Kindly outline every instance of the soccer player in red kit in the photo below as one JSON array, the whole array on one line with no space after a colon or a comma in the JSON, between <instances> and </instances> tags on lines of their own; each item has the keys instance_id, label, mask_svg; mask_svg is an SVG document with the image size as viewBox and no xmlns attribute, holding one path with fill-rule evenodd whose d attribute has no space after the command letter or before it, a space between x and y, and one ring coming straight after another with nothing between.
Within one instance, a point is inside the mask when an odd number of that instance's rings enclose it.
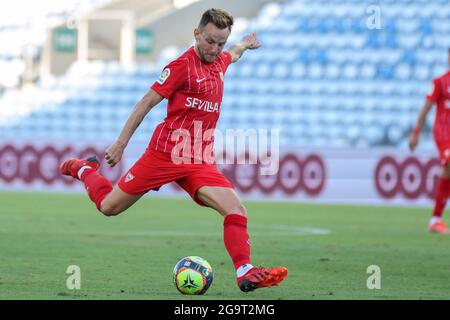
<instances>
[{"instance_id":1,"label":"soccer player in red kit","mask_svg":"<svg viewBox=\"0 0 450 320\"><path fill-rule=\"evenodd\" d=\"M435 205L432 217L429 224L429 231L444 234L450 234L450 230L442 220L443 211L446 205L450 190L450 71L446 71L448 72L433 80L433 84L431 92L427 95L426 100L418 118L417 123L410 137L409 146L412 151L416 148L419 140L419 135L425 121L427 115L433 105L437 104L436 115L433 130L434 139L438 149L441 162L443 169L442 173L438 181L435 193ZM450 65L450 47L448 53L448 61Z\"/></svg>"},{"instance_id":2,"label":"soccer player in red kit","mask_svg":"<svg viewBox=\"0 0 450 320\"><path fill-rule=\"evenodd\" d=\"M113 166L121 160L125 148L136 129L150 110L164 99L168 99L167 116L155 129L149 145L142 156L124 175L115 187L105 178L98 173L99 162L93 157L86 160L74 159L65 161L60 168L62 174L71 176L82 181L90 198L104 215L111 216L118 215L132 205L149 190L157 190L164 184L175 182L185 190L199 205L213 208L224 217L224 243L236 270L238 285L242 291L247 292L258 288L278 285L287 275L288 271L285 267L266 268L252 266L250 258L250 243L247 228L247 219L246 210L229 180L220 173L213 162L205 160L204 156L212 145L201 140L213 141L213 137L206 137L215 127L219 117L223 93L223 78L229 65L239 59L246 49L257 49L260 45L254 33L244 37L241 43L234 45L227 51L222 51L233 26L233 17L222 9L209 9L203 14L198 27L194 30L195 44L178 58L167 65L157 80L133 110L116 141L106 151L105 157L109 165Z\"/></svg>"}]
</instances>

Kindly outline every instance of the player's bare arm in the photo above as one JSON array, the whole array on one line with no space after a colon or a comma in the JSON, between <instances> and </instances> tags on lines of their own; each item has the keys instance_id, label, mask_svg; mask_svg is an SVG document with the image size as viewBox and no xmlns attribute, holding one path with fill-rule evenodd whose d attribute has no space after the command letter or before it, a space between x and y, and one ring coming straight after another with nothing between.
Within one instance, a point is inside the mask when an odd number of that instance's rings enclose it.
<instances>
[{"instance_id":1,"label":"player's bare arm","mask_svg":"<svg viewBox=\"0 0 450 320\"><path fill-rule=\"evenodd\" d=\"M259 48L261 45L258 40L255 32L244 37L241 42L230 47L228 51L230 52L232 59L232 63L238 61L244 52L245 50L249 49L251 50Z\"/></svg>"},{"instance_id":2,"label":"player's bare arm","mask_svg":"<svg viewBox=\"0 0 450 320\"><path fill-rule=\"evenodd\" d=\"M409 147L411 151L414 151L418 143L419 139L420 132L425 122L428 113L434 104L431 100L427 99L426 100L422 108L416 123L416 125L410 137L409 143Z\"/></svg>"},{"instance_id":3,"label":"player's bare arm","mask_svg":"<svg viewBox=\"0 0 450 320\"><path fill-rule=\"evenodd\" d=\"M130 115L125 124L119 136L115 142L110 146L106 150L105 154L105 158L110 166L113 167L121 160L124 150L135 131L141 123L150 110L164 99L164 98L154 91L155 90L150 89L147 93L137 104Z\"/></svg>"}]
</instances>

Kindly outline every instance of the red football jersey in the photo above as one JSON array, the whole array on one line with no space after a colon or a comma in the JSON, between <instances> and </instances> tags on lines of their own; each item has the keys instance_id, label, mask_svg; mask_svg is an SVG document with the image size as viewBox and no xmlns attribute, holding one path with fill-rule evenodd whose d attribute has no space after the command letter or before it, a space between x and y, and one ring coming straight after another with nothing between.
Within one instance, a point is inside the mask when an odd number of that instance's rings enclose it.
<instances>
[{"instance_id":1,"label":"red football jersey","mask_svg":"<svg viewBox=\"0 0 450 320\"><path fill-rule=\"evenodd\" d=\"M155 91L168 100L167 115L163 122L155 128L149 147L154 150L169 153L173 151L180 156L189 156L193 159L201 159L206 147L210 151L214 138L212 134L219 117L224 87L223 81L225 73L232 59L229 52L223 51L212 64L203 63L195 52L193 46L186 52L166 66L157 80L151 87ZM188 137L184 136L188 133Z\"/></svg>"},{"instance_id":2,"label":"red football jersey","mask_svg":"<svg viewBox=\"0 0 450 320\"><path fill-rule=\"evenodd\" d=\"M450 140L450 70L448 72L437 78L433 80L433 87L431 93L427 95L427 99L431 100L437 104L436 114L433 132L436 140Z\"/></svg>"}]
</instances>

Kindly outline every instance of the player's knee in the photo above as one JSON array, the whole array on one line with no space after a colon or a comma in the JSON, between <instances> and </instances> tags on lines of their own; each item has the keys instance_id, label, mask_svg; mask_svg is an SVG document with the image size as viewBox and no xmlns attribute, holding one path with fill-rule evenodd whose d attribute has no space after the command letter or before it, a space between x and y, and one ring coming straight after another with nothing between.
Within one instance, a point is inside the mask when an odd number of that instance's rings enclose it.
<instances>
[{"instance_id":1,"label":"player's knee","mask_svg":"<svg viewBox=\"0 0 450 320\"><path fill-rule=\"evenodd\" d=\"M450 177L450 163L448 163L444 168L443 172L443 176L447 178Z\"/></svg>"},{"instance_id":2,"label":"player's knee","mask_svg":"<svg viewBox=\"0 0 450 320\"><path fill-rule=\"evenodd\" d=\"M227 213L232 214L238 214L243 216L247 216L247 211L245 207L242 203L239 203L234 206L230 207L229 212Z\"/></svg>"},{"instance_id":3,"label":"player's knee","mask_svg":"<svg viewBox=\"0 0 450 320\"><path fill-rule=\"evenodd\" d=\"M121 213L122 211L118 206L107 203L102 203L100 207L100 212L101 212L106 216L115 216Z\"/></svg>"}]
</instances>

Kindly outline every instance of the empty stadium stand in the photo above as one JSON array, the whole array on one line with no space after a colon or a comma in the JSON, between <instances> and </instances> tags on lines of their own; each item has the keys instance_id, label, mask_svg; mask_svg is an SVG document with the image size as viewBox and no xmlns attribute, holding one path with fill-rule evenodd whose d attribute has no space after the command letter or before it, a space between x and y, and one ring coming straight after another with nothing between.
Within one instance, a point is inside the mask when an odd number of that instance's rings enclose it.
<instances>
[{"instance_id":1,"label":"empty stadium stand","mask_svg":"<svg viewBox=\"0 0 450 320\"><path fill-rule=\"evenodd\" d=\"M406 147L407 139L426 95L431 86L431 80L447 70L447 51L450 46L450 7L447 0L383 0L381 6L381 29L370 29L367 24L371 14L366 3L355 0L294 0L283 4L273 3L266 5L255 20L240 20L240 28L231 35L230 42L238 41L243 34L256 30L263 45L260 49L246 53L240 61L230 67L225 78L225 92L218 128L279 128L282 146L297 146L343 148L366 148L380 146ZM155 80L164 64L186 48L166 51L155 64L140 64L126 70L114 61L77 61L64 76L41 81L38 87L28 91L10 90L0 99L0 136L7 138L35 138L102 139L111 141L119 132L130 111ZM165 117L165 101L150 113L136 134L135 140L147 140L156 124ZM431 129L434 118L429 114L420 148L433 148Z\"/></svg>"}]
</instances>

